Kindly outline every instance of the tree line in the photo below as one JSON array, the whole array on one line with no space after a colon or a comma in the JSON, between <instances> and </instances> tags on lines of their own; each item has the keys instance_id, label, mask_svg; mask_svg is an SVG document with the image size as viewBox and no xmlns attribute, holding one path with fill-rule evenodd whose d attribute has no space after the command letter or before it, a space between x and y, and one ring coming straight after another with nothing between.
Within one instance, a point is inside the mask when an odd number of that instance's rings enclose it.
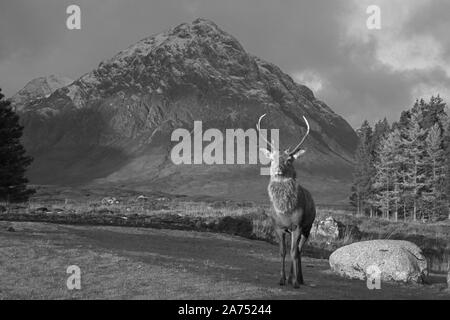
<instances>
[{"instance_id":1,"label":"tree line","mask_svg":"<svg viewBox=\"0 0 450 320\"><path fill-rule=\"evenodd\" d=\"M386 119L377 122L372 129L368 121L363 122L357 133L359 139L355 157L355 163L350 202L356 209L357 214L381 217L391 220L410 220L435 221L445 219L450 219L450 115L449 108L439 95L431 97L429 101L417 100L412 108L402 113L399 120L390 125Z\"/></svg>"}]
</instances>

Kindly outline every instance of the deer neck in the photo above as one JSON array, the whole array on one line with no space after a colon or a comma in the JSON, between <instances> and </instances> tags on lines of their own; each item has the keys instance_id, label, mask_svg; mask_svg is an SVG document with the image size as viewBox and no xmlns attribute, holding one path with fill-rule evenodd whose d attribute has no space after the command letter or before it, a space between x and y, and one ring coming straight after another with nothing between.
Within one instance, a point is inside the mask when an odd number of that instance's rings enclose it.
<instances>
[{"instance_id":1,"label":"deer neck","mask_svg":"<svg viewBox=\"0 0 450 320\"><path fill-rule=\"evenodd\" d=\"M287 214L291 212L296 208L297 204L297 184L295 178L272 177L268 187L269 196L276 212L278 213Z\"/></svg>"}]
</instances>

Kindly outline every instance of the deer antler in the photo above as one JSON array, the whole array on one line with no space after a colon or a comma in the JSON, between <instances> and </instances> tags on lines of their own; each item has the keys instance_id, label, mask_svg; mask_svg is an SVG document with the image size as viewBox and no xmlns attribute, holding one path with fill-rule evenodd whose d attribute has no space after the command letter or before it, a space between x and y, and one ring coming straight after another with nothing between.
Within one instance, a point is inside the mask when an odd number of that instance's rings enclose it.
<instances>
[{"instance_id":1,"label":"deer antler","mask_svg":"<svg viewBox=\"0 0 450 320\"><path fill-rule=\"evenodd\" d=\"M290 155L290 156L294 154L298 151L300 147L303 143L308 135L310 130L310 127L308 122L305 116L303 116L303 118L307 126L307 131L305 135L299 143L293 150L294 151L288 151L289 149L284 152Z\"/></svg>"},{"instance_id":2,"label":"deer antler","mask_svg":"<svg viewBox=\"0 0 450 320\"><path fill-rule=\"evenodd\" d=\"M272 142L270 142L263 136L265 135L260 134L259 135L262 140L266 142L268 146L270 146L271 151L274 151L275 149L273 139ZM267 115L265 114L261 115L256 126L258 133L260 133L261 128L260 127L261 120Z\"/></svg>"}]
</instances>

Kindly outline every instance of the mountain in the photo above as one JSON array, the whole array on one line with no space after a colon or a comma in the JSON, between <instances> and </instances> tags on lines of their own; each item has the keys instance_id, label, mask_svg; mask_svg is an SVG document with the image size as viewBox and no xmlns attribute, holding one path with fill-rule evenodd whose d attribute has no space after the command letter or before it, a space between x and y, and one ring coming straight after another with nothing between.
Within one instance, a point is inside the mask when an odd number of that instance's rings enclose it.
<instances>
[{"instance_id":1,"label":"mountain","mask_svg":"<svg viewBox=\"0 0 450 320\"><path fill-rule=\"evenodd\" d=\"M157 189L169 192L197 195L204 195L253 200L265 200L268 177L259 175L259 165L174 165L170 159L170 150L177 143L169 141L172 131L177 128L192 129L195 120L203 120L203 129L217 128L224 132L226 128L254 128L260 114L267 113L263 127L280 129L280 145L285 146L295 144L306 131L302 116L306 116L311 126L311 133L305 144L307 153L298 164L300 182L311 190L320 202L346 201L353 156L357 140L355 132L345 120L316 98L308 87L296 83L276 66L246 52L238 41L209 20L198 19L190 23L185 23L159 34L144 39L99 64L98 68L50 93L44 88L32 92L42 92L37 99L34 95L19 94L20 99L13 99L25 127L23 141L28 151L35 159L29 174L31 182L43 184L83 184L116 186L142 190Z\"/></svg>"},{"instance_id":2,"label":"mountain","mask_svg":"<svg viewBox=\"0 0 450 320\"><path fill-rule=\"evenodd\" d=\"M52 93L58 89L67 86L74 81L65 77L54 75L44 77L40 77L32 80L25 85L25 87L18 92L12 97L10 99L13 104L17 106L19 112L20 108L26 105L30 104L36 100L45 98L49 97Z\"/></svg>"}]
</instances>

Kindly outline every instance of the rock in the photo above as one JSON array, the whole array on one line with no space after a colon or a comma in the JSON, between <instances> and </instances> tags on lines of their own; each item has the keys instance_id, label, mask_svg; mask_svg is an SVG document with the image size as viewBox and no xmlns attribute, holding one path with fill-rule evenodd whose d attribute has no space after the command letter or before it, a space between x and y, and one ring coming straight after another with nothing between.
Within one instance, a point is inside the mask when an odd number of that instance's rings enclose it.
<instances>
[{"instance_id":1,"label":"rock","mask_svg":"<svg viewBox=\"0 0 450 320\"><path fill-rule=\"evenodd\" d=\"M314 238L322 237L328 240L335 240L343 238L346 235L350 235L354 238L359 239L361 235L359 230L357 226L353 225L346 225L330 216L322 220L317 220L315 221L311 230L311 236Z\"/></svg>"},{"instance_id":2,"label":"rock","mask_svg":"<svg viewBox=\"0 0 450 320\"><path fill-rule=\"evenodd\" d=\"M35 209L35 212L44 213L50 211L45 207L39 207Z\"/></svg>"},{"instance_id":3,"label":"rock","mask_svg":"<svg viewBox=\"0 0 450 320\"><path fill-rule=\"evenodd\" d=\"M343 236L344 225L330 216L323 220L316 220L313 225L311 232L311 236L315 238L319 236L327 238L334 240L338 239Z\"/></svg>"},{"instance_id":4,"label":"rock","mask_svg":"<svg viewBox=\"0 0 450 320\"><path fill-rule=\"evenodd\" d=\"M136 201L141 202L146 202L150 199L149 198L143 195L139 195L136 199Z\"/></svg>"},{"instance_id":5,"label":"rock","mask_svg":"<svg viewBox=\"0 0 450 320\"><path fill-rule=\"evenodd\" d=\"M346 277L363 280L367 278L367 269L374 266L378 267L381 273L381 281L388 281L411 282L422 283L427 273L427 261L419 247L411 242L398 240L370 240L368 241L356 242L338 249L332 253L329 259L330 266L333 272Z\"/></svg>"},{"instance_id":6,"label":"rock","mask_svg":"<svg viewBox=\"0 0 450 320\"><path fill-rule=\"evenodd\" d=\"M6 207L2 205L0 205L0 213L3 213L7 211Z\"/></svg>"},{"instance_id":7,"label":"rock","mask_svg":"<svg viewBox=\"0 0 450 320\"><path fill-rule=\"evenodd\" d=\"M16 231L13 226L9 226L7 229L8 232L15 232Z\"/></svg>"},{"instance_id":8,"label":"rock","mask_svg":"<svg viewBox=\"0 0 450 320\"><path fill-rule=\"evenodd\" d=\"M101 202L102 205L111 205L118 204L121 202L114 197L106 197L102 199Z\"/></svg>"}]
</instances>

